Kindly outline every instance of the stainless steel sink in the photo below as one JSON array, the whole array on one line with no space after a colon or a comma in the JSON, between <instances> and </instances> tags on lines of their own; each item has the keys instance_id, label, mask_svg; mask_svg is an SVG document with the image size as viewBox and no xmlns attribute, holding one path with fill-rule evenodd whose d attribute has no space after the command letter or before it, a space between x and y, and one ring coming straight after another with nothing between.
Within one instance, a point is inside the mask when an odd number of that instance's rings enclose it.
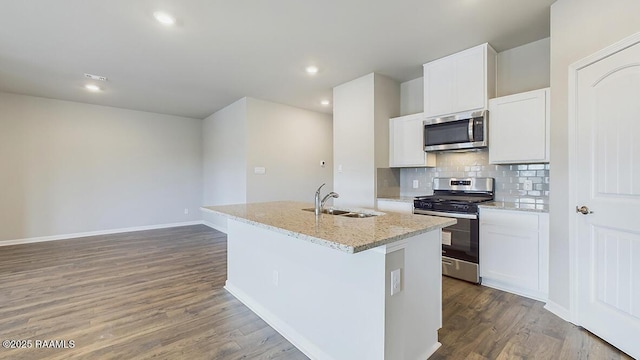
<instances>
[{"instance_id":1,"label":"stainless steel sink","mask_svg":"<svg viewBox=\"0 0 640 360\"><path fill-rule=\"evenodd\" d=\"M342 215L346 217L359 218L364 218L378 216L374 214L356 213L350 213Z\"/></svg>"},{"instance_id":2,"label":"stainless steel sink","mask_svg":"<svg viewBox=\"0 0 640 360\"><path fill-rule=\"evenodd\" d=\"M351 213L348 211L329 209L331 208L327 209L323 209L322 212L322 213L332 215L342 215ZM315 209L313 208L304 208L306 209L301 209L305 211L315 212Z\"/></svg>"},{"instance_id":3,"label":"stainless steel sink","mask_svg":"<svg viewBox=\"0 0 640 360\"><path fill-rule=\"evenodd\" d=\"M365 218L370 217L377 216L376 214L372 214L353 212L341 210L334 209L328 208L330 209L323 209L322 212L323 214L336 215L347 217L356 218ZM303 211L308 211L313 212L316 210L313 208L304 208Z\"/></svg>"}]
</instances>

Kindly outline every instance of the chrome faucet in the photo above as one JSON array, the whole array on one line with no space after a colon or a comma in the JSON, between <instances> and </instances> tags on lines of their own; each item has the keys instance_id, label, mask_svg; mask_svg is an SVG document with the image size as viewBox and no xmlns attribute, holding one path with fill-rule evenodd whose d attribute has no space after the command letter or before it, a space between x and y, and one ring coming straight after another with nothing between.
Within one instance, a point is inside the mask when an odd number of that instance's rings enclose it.
<instances>
[{"instance_id":1,"label":"chrome faucet","mask_svg":"<svg viewBox=\"0 0 640 360\"><path fill-rule=\"evenodd\" d=\"M328 193L321 201L320 198L320 194L321 188L326 184L322 184L317 190L315 194L315 215L318 216L322 212L325 202L330 198L338 198L339 194L332 192Z\"/></svg>"}]
</instances>

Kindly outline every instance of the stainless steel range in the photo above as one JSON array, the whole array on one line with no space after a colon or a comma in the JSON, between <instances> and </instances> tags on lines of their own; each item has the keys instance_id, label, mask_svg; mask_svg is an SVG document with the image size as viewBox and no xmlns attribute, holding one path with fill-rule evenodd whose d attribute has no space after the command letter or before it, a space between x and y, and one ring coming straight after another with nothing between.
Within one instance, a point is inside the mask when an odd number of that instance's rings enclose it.
<instances>
[{"instance_id":1,"label":"stainless steel range","mask_svg":"<svg viewBox=\"0 0 640 360\"><path fill-rule=\"evenodd\" d=\"M442 270L444 275L480 284L479 269L479 217L478 204L480 203L494 200L495 182L493 178L434 178L433 183L434 194L429 196L422 196L414 198L414 213L455 218L459 221L454 225L442 229Z\"/></svg>"}]
</instances>

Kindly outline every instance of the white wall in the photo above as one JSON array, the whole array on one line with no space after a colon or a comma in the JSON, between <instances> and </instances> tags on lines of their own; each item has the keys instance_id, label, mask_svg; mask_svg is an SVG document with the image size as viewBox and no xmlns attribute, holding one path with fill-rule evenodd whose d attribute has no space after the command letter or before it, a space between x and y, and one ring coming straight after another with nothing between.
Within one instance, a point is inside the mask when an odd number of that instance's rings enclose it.
<instances>
[{"instance_id":1,"label":"white wall","mask_svg":"<svg viewBox=\"0 0 640 360\"><path fill-rule=\"evenodd\" d=\"M242 98L204 119L203 124L203 205L221 205L243 203L247 201L246 187L247 141L246 137L247 125L247 98Z\"/></svg>"},{"instance_id":2,"label":"white wall","mask_svg":"<svg viewBox=\"0 0 640 360\"><path fill-rule=\"evenodd\" d=\"M549 87L550 83L550 38L546 38L530 43L499 53L497 57L497 96L503 96L544 88Z\"/></svg>"},{"instance_id":3,"label":"white wall","mask_svg":"<svg viewBox=\"0 0 640 360\"><path fill-rule=\"evenodd\" d=\"M220 205L245 203L247 199L246 188L247 184L246 173L246 160L247 154L246 133L247 121L246 98L242 98L204 119L202 136L203 140L203 196L202 205ZM226 219L207 211L202 211L202 217L205 222L219 230L226 231Z\"/></svg>"},{"instance_id":4,"label":"white wall","mask_svg":"<svg viewBox=\"0 0 640 360\"><path fill-rule=\"evenodd\" d=\"M423 104L424 102L424 81L423 77L400 83L400 96L401 100L400 105L400 115L406 115L424 112Z\"/></svg>"},{"instance_id":5,"label":"white wall","mask_svg":"<svg viewBox=\"0 0 640 360\"><path fill-rule=\"evenodd\" d=\"M334 203L343 206L368 206L371 201L371 196L374 192L374 158L373 154L374 140L374 129L373 125L374 109L374 74L367 75L338 86L333 89L334 120L333 129L334 153L334 190L341 195ZM342 170L338 170L341 165Z\"/></svg>"},{"instance_id":6,"label":"white wall","mask_svg":"<svg viewBox=\"0 0 640 360\"><path fill-rule=\"evenodd\" d=\"M374 208L376 204L376 167L388 167L389 137L388 119L399 115L399 98L400 88L397 82L378 74L372 73L333 88L334 112L334 124L333 128L334 150L334 189L340 194L340 198L335 200L335 204L342 206L352 206L370 208ZM342 171L337 170L342 166Z\"/></svg>"},{"instance_id":7,"label":"white wall","mask_svg":"<svg viewBox=\"0 0 640 360\"><path fill-rule=\"evenodd\" d=\"M333 174L332 161L333 157L332 124L331 115L306 110L251 98L243 98L217 112L204 120L203 131L203 140L204 154L203 158L204 180L203 205L218 205L257 202L289 200L313 203L315 191L322 183L326 183L323 194L333 190ZM226 231L226 219L209 212L202 211L203 220L220 230ZM266 171L264 175L254 174L254 167L264 167ZM320 166L320 160L325 160L325 167Z\"/></svg>"},{"instance_id":8,"label":"white wall","mask_svg":"<svg viewBox=\"0 0 640 360\"><path fill-rule=\"evenodd\" d=\"M13 94L0 93L0 240L12 240L199 220L202 185L201 120ZM184 215L184 209L188 209L190 214Z\"/></svg>"},{"instance_id":9,"label":"white wall","mask_svg":"<svg viewBox=\"0 0 640 360\"><path fill-rule=\"evenodd\" d=\"M573 187L568 182L568 104L568 66L573 63L591 54L640 30L638 19L640 12L640 1L634 0L559 0L551 6L551 159L552 174L550 184L551 191L550 206L550 282L549 297L552 302L561 307L570 309L570 261L568 223L573 218L575 204L570 204L568 196Z\"/></svg>"},{"instance_id":10,"label":"white wall","mask_svg":"<svg viewBox=\"0 0 640 360\"><path fill-rule=\"evenodd\" d=\"M400 115L400 86L398 82L382 75L375 74L374 81L374 122L375 136L374 140L375 158L373 173L373 179L377 178L376 168L389 168L389 119ZM373 188L377 189L377 185Z\"/></svg>"},{"instance_id":11,"label":"white wall","mask_svg":"<svg viewBox=\"0 0 640 360\"><path fill-rule=\"evenodd\" d=\"M333 164L332 115L325 114L251 98L247 98L247 130L246 134L247 150L246 166L247 202L258 202L287 200L313 202L316 189L322 184L326 183L322 190L323 195L333 189ZM254 167L264 167L266 171L265 175L254 174ZM321 167L320 162L325 160L325 166Z\"/></svg>"}]
</instances>

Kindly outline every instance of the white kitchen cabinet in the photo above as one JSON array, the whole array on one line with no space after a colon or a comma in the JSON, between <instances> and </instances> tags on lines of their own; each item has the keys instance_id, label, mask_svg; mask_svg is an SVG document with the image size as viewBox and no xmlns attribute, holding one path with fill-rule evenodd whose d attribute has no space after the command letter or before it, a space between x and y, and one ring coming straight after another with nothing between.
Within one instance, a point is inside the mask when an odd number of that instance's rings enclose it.
<instances>
[{"instance_id":1,"label":"white kitchen cabinet","mask_svg":"<svg viewBox=\"0 0 640 360\"><path fill-rule=\"evenodd\" d=\"M548 294L548 241L549 235L548 214L516 210L491 209L481 208L480 213L480 238L479 242L480 252L479 266L483 285L539 300L546 301Z\"/></svg>"},{"instance_id":2,"label":"white kitchen cabinet","mask_svg":"<svg viewBox=\"0 0 640 360\"><path fill-rule=\"evenodd\" d=\"M549 88L537 90L491 99L489 103L489 160L490 164L535 163L549 163L550 125L550 93Z\"/></svg>"},{"instance_id":3,"label":"white kitchen cabinet","mask_svg":"<svg viewBox=\"0 0 640 360\"><path fill-rule=\"evenodd\" d=\"M436 167L435 153L427 153L424 151L423 130L423 113L419 113L389 119L389 167Z\"/></svg>"},{"instance_id":4,"label":"white kitchen cabinet","mask_svg":"<svg viewBox=\"0 0 640 360\"><path fill-rule=\"evenodd\" d=\"M486 43L449 56L424 64L424 115L428 118L461 112L486 109L488 104L488 99L496 96L496 51Z\"/></svg>"},{"instance_id":5,"label":"white kitchen cabinet","mask_svg":"<svg viewBox=\"0 0 640 360\"><path fill-rule=\"evenodd\" d=\"M377 210L384 212L394 212L408 214L413 214L413 202L398 201L396 200L379 198L377 201Z\"/></svg>"}]
</instances>

